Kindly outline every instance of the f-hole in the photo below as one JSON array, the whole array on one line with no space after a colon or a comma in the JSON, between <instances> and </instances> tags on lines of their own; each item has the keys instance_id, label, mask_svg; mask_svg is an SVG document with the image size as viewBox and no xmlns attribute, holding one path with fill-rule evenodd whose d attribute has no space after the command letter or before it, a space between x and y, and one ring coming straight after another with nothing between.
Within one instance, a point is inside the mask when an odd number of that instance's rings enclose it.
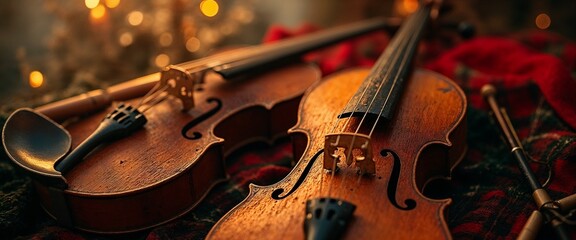
<instances>
[{"instance_id":1,"label":"f-hole","mask_svg":"<svg viewBox=\"0 0 576 240\"><path fill-rule=\"evenodd\" d=\"M181 133L184 138L191 140L196 140L201 138L202 134L199 132L195 131L191 133L191 136L187 133L195 126L209 118L215 114L221 109L222 105L222 101L216 98L209 98L205 101L208 103L217 103L210 110L195 118L188 123L182 128Z\"/></svg>"},{"instance_id":2,"label":"f-hole","mask_svg":"<svg viewBox=\"0 0 576 240\"><path fill-rule=\"evenodd\" d=\"M387 157L391 155L393 159L393 166L391 174L388 182L387 195L392 205L401 210L413 210L416 206L416 201L412 199L407 199L403 201L406 206L400 206L396 200L397 185L399 180L401 167L401 163L400 159L396 153L391 150L387 149L383 149L380 153L382 157Z\"/></svg>"},{"instance_id":3,"label":"f-hole","mask_svg":"<svg viewBox=\"0 0 576 240\"><path fill-rule=\"evenodd\" d=\"M289 192L282 196L279 196L285 191L284 188L279 188L274 190L271 197L276 200L280 200L285 198L287 197L297 190L297 189L304 181L312 167L317 158L323 153L323 150L319 150L311 159L307 164L305 168L299 177L295 184Z\"/></svg>"}]
</instances>

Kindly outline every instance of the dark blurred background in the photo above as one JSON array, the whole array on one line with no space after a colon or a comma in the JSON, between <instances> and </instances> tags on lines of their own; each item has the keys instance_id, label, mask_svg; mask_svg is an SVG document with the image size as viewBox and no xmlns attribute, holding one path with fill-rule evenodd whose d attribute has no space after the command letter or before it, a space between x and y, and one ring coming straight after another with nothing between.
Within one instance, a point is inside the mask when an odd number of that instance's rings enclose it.
<instances>
[{"instance_id":1,"label":"dark blurred background","mask_svg":"<svg viewBox=\"0 0 576 240\"><path fill-rule=\"evenodd\" d=\"M9 0L0 2L0 112L4 114L16 108L26 106L31 107L157 71L164 66L203 57L221 46L259 44L270 25L282 25L294 29L305 22L321 27L329 27L377 16L406 16L417 7L417 0L361 0L347 1L325 0L161 0L144 1L128 0L89 0L79 1L57 0ZM469 0L465 1L448 1L449 10L442 21L454 22L467 21L474 25L478 35L508 35L524 31L537 30L555 32L574 41L576 37L576 0L515 0L503 1Z\"/></svg>"}]
</instances>

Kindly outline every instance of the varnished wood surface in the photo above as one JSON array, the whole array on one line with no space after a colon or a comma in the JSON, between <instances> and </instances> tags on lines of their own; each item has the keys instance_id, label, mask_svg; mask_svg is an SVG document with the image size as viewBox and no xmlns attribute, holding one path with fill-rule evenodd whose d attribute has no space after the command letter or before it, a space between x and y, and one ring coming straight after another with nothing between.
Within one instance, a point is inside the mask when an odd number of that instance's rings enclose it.
<instances>
[{"instance_id":1,"label":"varnished wood surface","mask_svg":"<svg viewBox=\"0 0 576 240\"><path fill-rule=\"evenodd\" d=\"M322 169L322 155L314 162L310 171L296 191L279 201L271 197L275 190L284 189L282 196L291 190L314 155L323 148L325 135L333 129L337 116L368 73L369 69L357 69L335 75L310 89L304 97L300 107L298 124L290 131L295 140L295 153L302 153L302 157L288 176L278 183L268 186L252 186L248 197L218 222L210 232L208 239L304 239L305 200L320 197L339 198L355 204L357 208L343 238L348 239L447 239L451 238L444 219L444 211L450 200L433 200L422 195L421 191L427 181L433 178L445 177L465 151L465 131L463 125L466 106L465 96L458 86L444 77L428 71L420 70L408 81L392 121L379 123L372 138L377 174L373 177L359 177L352 168L343 168L333 176ZM389 179L393 163L391 155L380 156L382 149L390 149L398 155L401 163L400 174L395 198L401 207L405 207L404 199L413 199L417 202L413 210L402 210L392 205L387 195ZM342 130L345 121L339 121L336 128ZM362 127L360 132L365 133L370 128Z\"/></svg>"},{"instance_id":2,"label":"varnished wood surface","mask_svg":"<svg viewBox=\"0 0 576 240\"><path fill-rule=\"evenodd\" d=\"M194 93L196 107L186 113L181 112L181 106L177 99L169 99L145 113L148 121L144 128L124 138L110 142L98 148L64 176L69 186L62 192L71 214L74 227L93 232L130 232L166 222L188 211L198 203L215 183L226 178L223 164L223 155L241 144L258 139L268 139L282 133L295 123L299 100L306 88L319 79L319 71L314 67L307 65L297 65L284 68L256 77L239 81L226 81L215 74L209 74L206 80ZM93 131L101 120L110 109L67 126L75 147ZM182 137L181 130L186 124L213 108L216 104L208 100L212 98L219 99L222 103L221 109L206 120L201 122L188 132L200 132L202 137L193 141ZM51 197L47 186L37 183L43 207L51 214L56 216L60 213ZM134 105L138 100L131 101Z\"/></svg>"}]
</instances>

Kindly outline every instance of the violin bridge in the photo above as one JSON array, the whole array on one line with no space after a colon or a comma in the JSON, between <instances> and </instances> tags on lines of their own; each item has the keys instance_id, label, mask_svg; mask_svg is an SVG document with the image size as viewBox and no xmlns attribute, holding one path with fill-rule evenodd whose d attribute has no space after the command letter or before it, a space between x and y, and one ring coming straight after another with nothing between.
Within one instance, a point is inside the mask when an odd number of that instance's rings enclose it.
<instances>
[{"instance_id":1,"label":"violin bridge","mask_svg":"<svg viewBox=\"0 0 576 240\"><path fill-rule=\"evenodd\" d=\"M335 166L343 159L347 166L349 166L353 163L357 167L360 174L375 174L375 162L373 161L372 148L370 141L370 137L367 135L355 133L337 133L335 134L328 134L325 136L324 157L324 163L323 165L324 169L333 171Z\"/></svg>"},{"instance_id":2,"label":"violin bridge","mask_svg":"<svg viewBox=\"0 0 576 240\"><path fill-rule=\"evenodd\" d=\"M161 89L166 88L166 92L171 95L179 99L182 103L183 111L187 111L194 107L194 100L193 96L194 86L195 81L200 78L203 78L204 72L199 72L191 74L183 68L174 65L170 65L165 68L161 73L161 78L159 82L159 88Z\"/></svg>"}]
</instances>

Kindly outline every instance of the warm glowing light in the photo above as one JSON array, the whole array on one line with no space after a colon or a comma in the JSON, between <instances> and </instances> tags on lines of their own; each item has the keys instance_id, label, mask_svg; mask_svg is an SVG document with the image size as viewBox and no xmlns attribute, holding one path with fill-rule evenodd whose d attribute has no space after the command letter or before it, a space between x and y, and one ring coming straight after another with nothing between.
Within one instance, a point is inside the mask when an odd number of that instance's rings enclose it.
<instances>
[{"instance_id":1,"label":"warm glowing light","mask_svg":"<svg viewBox=\"0 0 576 240\"><path fill-rule=\"evenodd\" d=\"M419 4L417 0L401 0L401 2L397 2L396 7L399 14L403 16L409 15L417 10Z\"/></svg>"},{"instance_id":2,"label":"warm glowing light","mask_svg":"<svg viewBox=\"0 0 576 240\"><path fill-rule=\"evenodd\" d=\"M155 65L159 67L163 67L167 66L170 62L170 57L168 55L164 54L160 54L156 56L155 61Z\"/></svg>"},{"instance_id":3,"label":"warm glowing light","mask_svg":"<svg viewBox=\"0 0 576 240\"><path fill-rule=\"evenodd\" d=\"M195 35L196 31L194 27L188 26L186 27L184 27L183 31L182 31L184 35L185 38L193 37Z\"/></svg>"},{"instance_id":4,"label":"warm glowing light","mask_svg":"<svg viewBox=\"0 0 576 240\"><path fill-rule=\"evenodd\" d=\"M231 34L235 31L236 27L232 24L222 24L220 27L220 32L225 35L229 35Z\"/></svg>"},{"instance_id":5,"label":"warm glowing light","mask_svg":"<svg viewBox=\"0 0 576 240\"><path fill-rule=\"evenodd\" d=\"M129 23L130 24L134 26L140 25L142 22L144 17L142 12L138 11L134 11L130 13L129 14L127 19Z\"/></svg>"},{"instance_id":6,"label":"warm glowing light","mask_svg":"<svg viewBox=\"0 0 576 240\"><path fill-rule=\"evenodd\" d=\"M190 52L195 52L199 50L200 46L200 42L197 38L193 37L186 41L186 49Z\"/></svg>"},{"instance_id":7,"label":"warm glowing light","mask_svg":"<svg viewBox=\"0 0 576 240\"><path fill-rule=\"evenodd\" d=\"M203 43L207 43L209 44L216 43L220 38L221 37L219 32L217 30L210 28L203 28L199 30L198 34L198 38L202 40Z\"/></svg>"},{"instance_id":8,"label":"warm glowing light","mask_svg":"<svg viewBox=\"0 0 576 240\"><path fill-rule=\"evenodd\" d=\"M120 0L105 0L105 5L109 8L115 8L120 4Z\"/></svg>"},{"instance_id":9,"label":"warm glowing light","mask_svg":"<svg viewBox=\"0 0 576 240\"><path fill-rule=\"evenodd\" d=\"M98 0L85 0L85 4L87 8L92 9L96 8L99 4L100 1Z\"/></svg>"},{"instance_id":10,"label":"warm glowing light","mask_svg":"<svg viewBox=\"0 0 576 240\"><path fill-rule=\"evenodd\" d=\"M167 22L171 21L173 15L171 11L167 9L160 9L154 12L154 20L160 22Z\"/></svg>"},{"instance_id":11,"label":"warm glowing light","mask_svg":"<svg viewBox=\"0 0 576 240\"><path fill-rule=\"evenodd\" d=\"M44 81L44 78L42 73L38 71L32 71L29 75L29 83L32 88L36 88L41 87Z\"/></svg>"},{"instance_id":12,"label":"warm glowing light","mask_svg":"<svg viewBox=\"0 0 576 240\"><path fill-rule=\"evenodd\" d=\"M119 42L121 46L127 46L131 44L132 44L133 40L133 35L131 33L127 32L120 34Z\"/></svg>"},{"instance_id":13,"label":"warm glowing light","mask_svg":"<svg viewBox=\"0 0 576 240\"><path fill-rule=\"evenodd\" d=\"M92 9L91 8L90 14L92 18L96 19L100 19L104 16L106 12L106 8L102 5L99 5Z\"/></svg>"},{"instance_id":14,"label":"warm glowing light","mask_svg":"<svg viewBox=\"0 0 576 240\"><path fill-rule=\"evenodd\" d=\"M551 19L548 14L542 13L536 17L535 22L536 26L540 29L548 29L551 24Z\"/></svg>"},{"instance_id":15,"label":"warm glowing light","mask_svg":"<svg viewBox=\"0 0 576 240\"><path fill-rule=\"evenodd\" d=\"M217 2L213 0L202 0L200 4L200 9L203 14L208 17L211 17L216 16L219 10L219 6Z\"/></svg>"},{"instance_id":16,"label":"warm glowing light","mask_svg":"<svg viewBox=\"0 0 576 240\"><path fill-rule=\"evenodd\" d=\"M168 33L169 32L165 32L161 34L159 38L159 42L161 46L166 47L171 45L173 40L172 34Z\"/></svg>"},{"instance_id":17,"label":"warm glowing light","mask_svg":"<svg viewBox=\"0 0 576 240\"><path fill-rule=\"evenodd\" d=\"M239 21L244 23L248 23L252 21L254 17L254 15L252 11L244 7L237 6L232 9L231 14L232 18Z\"/></svg>"}]
</instances>

